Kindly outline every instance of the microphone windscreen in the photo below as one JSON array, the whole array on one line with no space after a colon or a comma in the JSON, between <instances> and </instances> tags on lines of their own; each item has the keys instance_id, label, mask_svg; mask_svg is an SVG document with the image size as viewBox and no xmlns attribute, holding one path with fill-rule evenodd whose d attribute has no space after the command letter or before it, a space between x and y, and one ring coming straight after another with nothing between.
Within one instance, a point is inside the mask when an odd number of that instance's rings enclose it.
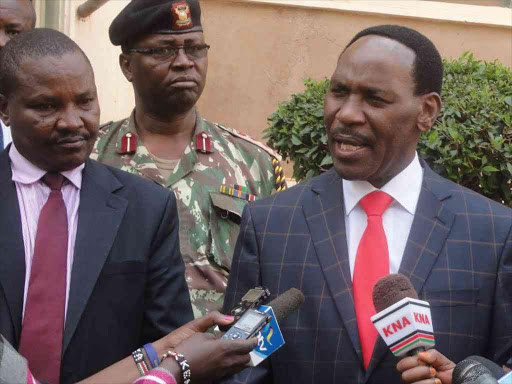
<instances>
[{"instance_id":1,"label":"microphone windscreen","mask_svg":"<svg viewBox=\"0 0 512 384\"><path fill-rule=\"evenodd\" d=\"M489 360L483 357L474 355L467 358L466 360L472 360L478 362L487 368L492 374L496 379L499 379L507 373L498 365L492 361Z\"/></svg>"},{"instance_id":2,"label":"microphone windscreen","mask_svg":"<svg viewBox=\"0 0 512 384\"><path fill-rule=\"evenodd\" d=\"M277 297L266 305L271 306L274 312L275 318L278 324L283 320L289 315L298 309L304 302L305 298L301 291L295 288L290 288L282 294Z\"/></svg>"},{"instance_id":3,"label":"microphone windscreen","mask_svg":"<svg viewBox=\"0 0 512 384\"><path fill-rule=\"evenodd\" d=\"M491 382L497 383L497 381L493 380L492 373L485 366L478 362L470 359L465 359L457 364L453 371L452 378L452 384L464 384L471 383L475 382L483 377L491 379Z\"/></svg>"},{"instance_id":4,"label":"microphone windscreen","mask_svg":"<svg viewBox=\"0 0 512 384\"><path fill-rule=\"evenodd\" d=\"M378 313L407 297L415 299L418 299L418 295L409 279L405 276L401 274L390 274L380 279L374 286L372 296L375 309L377 313Z\"/></svg>"}]
</instances>

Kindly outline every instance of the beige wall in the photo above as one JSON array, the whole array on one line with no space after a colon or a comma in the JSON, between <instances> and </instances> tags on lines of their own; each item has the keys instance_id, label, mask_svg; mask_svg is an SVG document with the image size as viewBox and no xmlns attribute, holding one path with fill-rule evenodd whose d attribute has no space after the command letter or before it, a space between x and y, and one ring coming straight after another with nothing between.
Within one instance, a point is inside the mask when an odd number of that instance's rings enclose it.
<instances>
[{"instance_id":1,"label":"beige wall","mask_svg":"<svg viewBox=\"0 0 512 384\"><path fill-rule=\"evenodd\" d=\"M499 8L491 7L462 6L411 0L406 2L381 1L376 3L393 5L395 15L375 14L372 10L314 9L306 4L331 4L360 6L368 1L353 0L337 1L299 1L304 7L268 4L253 0L244 1L230 0L202 0L203 20L207 41L211 46L207 86L199 104L201 114L211 120L221 122L258 138L262 137L267 117L276 109L276 105L302 89L302 80L309 76L318 79L329 77L335 68L337 56L355 33L369 26L387 23L402 24L418 30L432 39L444 57L456 58L465 50L471 50L478 59L499 60L512 68L512 26L485 24L486 15L483 11L491 12ZM84 0L64 0L69 2L67 32L84 50L90 58L95 70L102 109L102 122L126 117L133 107L133 94L131 86L124 78L118 66L119 48L111 46L108 37L108 28L112 20L128 2L128 0L112 0L85 20L75 19L76 9ZM456 22L449 20L436 20L437 14L463 16ZM435 10L430 16L424 8L410 8L413 3ZM503 13L512 11L501 8L499 12L503 20ZM473 13L479 22L471 23ZM395 16L404 12L408 17ZM497 20L490 14L489 20ZM416 12L418 17L409 16Z\"/></svg>"},{"instance_id":2,"label":"beige wall","mask_svg":"<svg viewBox=\"0 0 512 384\"><path fill-rule=\"evenodd\" d=\"M469 4L473 5L490 6L507 6L510 4L509 0L433 0L433 1L450 3Z\"/></svg>"},{"instance_id":3,"label":"beige wall","mask_svg":"<svg viewBox=\"0 0 512 384\"><path fill-rule=\"evenodd\" d=\"M129 115L134 106L133 90L131 85L124 77L119 67L118 60L121 47L114 47L110 42L108 35L108 29L112 21L130 1L128 0L111 0L86 19L75 19L69 34L82 48L90 59L94 69L98 88L102 115L101 121L106 122L123 118ZM72 14L76 15L76 7L84 2L82 1L72 0Z\"/></svg>"}]
</instances>

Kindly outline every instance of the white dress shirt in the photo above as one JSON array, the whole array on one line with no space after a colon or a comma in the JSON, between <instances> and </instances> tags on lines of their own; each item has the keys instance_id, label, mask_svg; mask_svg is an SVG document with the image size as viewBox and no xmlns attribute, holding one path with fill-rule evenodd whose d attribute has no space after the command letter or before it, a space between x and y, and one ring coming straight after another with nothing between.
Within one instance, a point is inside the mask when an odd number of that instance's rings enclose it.
<instances>
[{"instance_id":1,"label":"white dress shirt","mask_svg":"<svg viewBox=\"0 0 512 384\"><path fill-rule=\"evenodd\" d=\"M13 143L8 152L11 160L12 180L15 182L20 211L24 245L26 269L23 308L24 315L32 264L37 226L40 213L50 194L51 190L45 183L40 180L47 172L35 166L20 154ZM78 209L80 201L80 193L82 178L82 171L85 165L83 164L73 170L61 172L69 182L65 182L62 188L62 193L67 212L68 226L68 239L66 289L66 302L65 309L67 313L71 274L78 220Z\"/></svg>"},{"instance_id":2,"label":"white dress shirt","mask_svg":"<svg viewBox=\"0 0 512 384\"><path fill-rule=\"evenodd\" d=\"M418 202L423 178L423 169L416 154L412 162L401 172L380 189L390 195L394 200L383 214L383 225L388 244L390 273L398 273ZM367 225L367 215L359 203L360 199L369 193L378 189L366 181L353 181L343 180L343 194L345 210L345 222L347 237L350 270L352 278L358 245Z\"/></svg>"},{"instance_id":3,"label":"white dress shirt","mask_svg":"<svg viewBox=\"0 0 512 384\"><path fill-rule=\"evenodd\" d=\"M4 148L0 148L0 151L4 149L12 140L11 132L10 127L5 126L2 121L3 120L0 120L0 124L3 134L3 138Z\"/></svg>"}]
</instances>

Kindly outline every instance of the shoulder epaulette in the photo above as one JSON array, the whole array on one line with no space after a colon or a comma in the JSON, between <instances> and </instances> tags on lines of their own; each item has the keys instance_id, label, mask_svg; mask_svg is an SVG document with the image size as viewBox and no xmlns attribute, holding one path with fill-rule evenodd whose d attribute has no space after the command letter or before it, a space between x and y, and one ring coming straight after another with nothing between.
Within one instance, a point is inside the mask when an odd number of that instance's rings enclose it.
<instances>
[{"instance_id":1,"label":"shoulder epaulette","mask_svg":"<svg viewBox=\"0 0 512 384\"><path fill-rule=\"evenodd\" d=\"M236 130L222 125L217 123L214 123L216 127L225 131L252 144L262 149L270 155L280 161L283 159L279 154L269 147L246 134L240 132Z\"/></svg>"}]
</instances>

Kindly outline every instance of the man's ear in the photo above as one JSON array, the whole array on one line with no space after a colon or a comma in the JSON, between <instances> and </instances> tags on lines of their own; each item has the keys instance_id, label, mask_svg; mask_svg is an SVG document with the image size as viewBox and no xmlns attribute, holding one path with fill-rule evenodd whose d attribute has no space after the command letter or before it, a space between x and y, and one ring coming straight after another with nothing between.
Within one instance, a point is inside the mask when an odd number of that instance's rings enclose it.
<instances>
[{"instance_id":1,"label":"man's ear","mask_svg":"<svg viewBox=\"0 0 512 384\"><path fill-rule=\"evenodd\" d=\"M422 132L425 132L431 129L440 113L442 104L440 96L436 92L432 92L421 96L422 104L420 113L417 121L419 130Z\"/></svg>"},{"instance_id":2,"label":"man's ear","mask_svg":"<svg viewBox=\"0 0 512 384\"><path fill-rule=\"evenodd\" d=\"M0 118L6 126L10 126L10 120L8 112L8 99L5 95L1 94L0 95Z\"/></svg>"},{"instance_id":3,"label":"man's ear","mask_svg":"<svg viewBox=\"0 0 512 384\"><path fill-rule=\"evenodd\" d=\"M120 67L126 79L130 82L132 82L133 78L131 67L131 64L132 56L128 54L121 53L119 57L119 61Z\"/></svg>"}]
</instances>

